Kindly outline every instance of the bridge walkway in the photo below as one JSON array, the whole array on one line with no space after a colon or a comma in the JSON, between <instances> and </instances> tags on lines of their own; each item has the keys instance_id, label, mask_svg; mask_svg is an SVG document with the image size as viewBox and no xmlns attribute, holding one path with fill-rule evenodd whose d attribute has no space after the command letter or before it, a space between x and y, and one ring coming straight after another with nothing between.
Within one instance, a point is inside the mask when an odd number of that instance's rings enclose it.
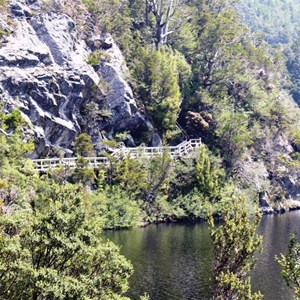
<instances>
[{"instance_id":1,"label":"bridge walkway","mask_svg":"<svg viewBox=\"0 0 300 300\"><path fill-rule=\"evenodd\" d=\"M114 150L110 155L116 158L121 159L128 156L135 159L141 156L148 157L154 157L162 154L167 150L174 161L175 160L181 157L192 157L195 152L195 149L199 148L202 144L201 139L191 139L183 142L176 146L164 147L144 147L128 148L126 147ZM35 165L35 169L39 171L48 171L49 169L62 168L75 168L77 161L77 157L73 157L71 158L54 158L36 159L32 160ZM84 157L88 162L89 167L96 168L101 165L109 163L109 158L104 156L98 157Z\"/></svg>"}]
</instances>

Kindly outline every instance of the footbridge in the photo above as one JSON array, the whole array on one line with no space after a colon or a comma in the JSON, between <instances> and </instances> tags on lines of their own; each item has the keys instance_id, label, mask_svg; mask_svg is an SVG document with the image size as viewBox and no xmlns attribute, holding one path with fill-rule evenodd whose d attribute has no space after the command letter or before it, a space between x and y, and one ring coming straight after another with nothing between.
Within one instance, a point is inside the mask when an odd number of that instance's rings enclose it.
<instances>
[{"instance_id":1,"label":"footbridge","mask_svg":"<svg viewBox=\"0 0 300 300\"><path fill-rule=\"evenodd\" d=\"M193 157L196 149L200 147L202 143L200 139L191 139L183 142L176 146L162 147L144 147L128 148L126 147L113 150L110 156L111 156L117 159L122 159L125 157L129 157L133 159L140 157L152 157L161 156L167 151L170 155L173 160L175 160L181 157ZM35 166L35 169L39 171L47 171L50 169L60 168L69 169L75 168L77 164L77 157L70 158L56 158L36 159L32 160ZM108 157L104 156L97 157L85 157L89 167L93 168L97 168L101 165L107 164L111 161Z\"/></svg>"}]
</instances>

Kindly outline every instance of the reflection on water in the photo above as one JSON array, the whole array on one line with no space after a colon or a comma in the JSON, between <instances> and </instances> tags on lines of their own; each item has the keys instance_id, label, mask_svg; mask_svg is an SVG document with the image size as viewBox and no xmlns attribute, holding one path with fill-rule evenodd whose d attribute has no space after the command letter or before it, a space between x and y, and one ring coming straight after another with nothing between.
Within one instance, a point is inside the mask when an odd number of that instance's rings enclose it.
<instances>
[{"instance_id":1,"label":"reflection on water","mask_svg":"<svg viewBox=\"0 0 300 300\"><path fill-rule=\"evenodd\" d=\"M300 232L299 228L300 222L300 211L295 211L284 214L265 216L260 224L259 233L263 235L264 239L264 250L257 263L257 265L252 275L253 285L256 290L261 290L264 295L264 299L269 300L292 300L293 296L289 288L287 288L280 274L280 266L274 260L275 255L278 255L287 251L287 245L289 241L290 234L294 231L298 231L298 238L300 238Z\"/></svg>"},{"instance_id":2,"label":"reflection on water","mask_svg":"<svg viewBox=\"0 0 300 300\"><path fill-rule=\"evenodd\" d=\"M207 300L211 298L211 269L213 254L207 224L183 224L153 225L143 228L129 230L105 232L105 236L121 247L121 252L133 263L135 272L130 281L131 290L128 295L134 300L146 292L150 295L150 300ZM260 256L252 277L254 289L263 291L265 300L292 300L292 295L281 278L279 265L274 260L274 256L286 251L289 236L295 229L299 229L300 211L280 215L264 216L258 231L264 235L264 251Z\"/></svg>"}]
</instances>

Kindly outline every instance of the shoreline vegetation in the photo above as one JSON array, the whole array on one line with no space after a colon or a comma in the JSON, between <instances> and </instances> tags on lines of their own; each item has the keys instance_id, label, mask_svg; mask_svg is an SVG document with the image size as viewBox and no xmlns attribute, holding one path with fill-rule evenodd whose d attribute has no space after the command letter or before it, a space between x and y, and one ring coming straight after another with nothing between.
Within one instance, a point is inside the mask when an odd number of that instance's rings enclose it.
<instances>
[{"instance_id":1,"label":"shoreline vegetation","mask_svg":"<svg viewBox=\"0 0 300 300\"><path fill-rule=\"evenodd\" d=\"M76 110L82 119L67 150L78 158L74 172L59 169L40 176L61 185L72 184L75 189L81 187L95 210L102 216L104 228L132 227L140 224L183 219L205 219L211 212L216 215L222 212L224 205L223 199L234 192L246 198L246 209L253 212L259 200L266 212L286 210L289 206L288 199L297 199L298 180L300 163L300 145L299 110L289 93L289 79L283 54L250 31L231 1L178 1L177 6L166 0L150 1L135 0L121 5L121 1L77 0L71 6L63 1L49 1L44 6L12 7L11 12L9 2L2 3L7 9L6 13L18 23L21 9L36 10L32 17L51 13L54 19L59 17L62 12L69 12L75 4L79 7L77 14L69 14L74 20L71 30L77 30L76 41L87 45L89 56L86 63L98 74L112 59L113 44L124 57L121 68L128 66L127 80L131 83L137 110L151 126L144 128L122 122L122 129L111 124L118 109L110 110L109 97L113 87L107 82L100 82ZM193 138L201 138L203 143L194 159L181 159L174 163L167 152L155 159L149 160L142 156L137 159L126 157L119 162L109 152L122 144L148 145L154 142L169 145L179 143L187 135ZM19 164L4 155L15 156L13 147L19 147L33 124L25 122L23 117L26 112L22 107L13 110L3 102L0 128L10 136L3 136L3 159ZM107 168L89 169L85 157L100 154L103 149L108 150L105 154L109 161ZM52 144L51 155L64 156L66 148ZM4 200L9 192L10 185L4 178L3 188ZM185 22L175 25L173 19L184 16ZM23 151L21 155L35 151L33 143L28 143L31 148ZM110 33L112 35L110 44L100 38ZM19 144L12 145L10 135L16 138ZM68 90L57 83L57 90ZM63 96L53 102L58 103L67 97ZM66 108L57 106L59 112ZM5 144L9 144L10 150L5 149ZM3 24L9 25L3 16ZM154 2L161 3L160 10L158 6Z\"/></svg>"},{"instance_id":2,"label":"shoreline vegetation","mask_svg":"<svg viewBox=\"0 0 300 300\"><path fill-rule=\"evenodd\" d=\"M203 223L207 223L208 219L199 217L198 218L184 217L183 218L175 219L171 219L149 223L144 223L137 226L139 228L144 228L150 225L171 224L190 224ZM286 209L283 208L279 210L274 210L270 212L267 212L261 211L263 217L267 217L271 215L278 215L300 210L300 204L299 206ZM103 228L104 231L125 230L131 229L133 227L116 227L112 228ZM219 215L214 215L213 217L216 222L222 222L222 217ZM253 217L254 214L249 215Z\"/></svg>"},{"instance_id":3,"label":"shoreline vegetation","mask_svg":"<svg viewBox=\"0 0 300 300\"><path fill-rule=\"evenodd\" d=\"M32 174L32 178L27 178L29 186L49 181L62 186L68 184L82 191L93 209L102 219L102 229L109 230L136 227L142 227L152 224L180 222L193 222L206 221L209 215L213 215L217 220L221 215L225 204L223 199L234 192L246 198L246 209L251 215L255 210L257 193L254 189L244 191L236 187L234 183L228 179L228 175L222 166L220 157L214 156L205 145L201 145L193 158L183 158L177 161L173 161L167 151L161 157L147 158L142 156L134 159L125 156L123 160L116 159L107 152L103 153L111 162L106 166L102 166L96 170L88 167L88 163L84 156L94 149L90 139L78 139L77 152L79 156L76 163L76 168L72 170L57 168L45 173L40 173L34 170L32 163L25 154L33 150L33 143L23 143L21 126L16 123L15 130L8 134L1 134L3 146L3 165L10 161L11 172L17 172L22 177ZM262 214L283 213L289 210L300 209L296 201L280 202L279 209L260 206ZM5 199L10 197L12 186L8 185L4 168L2 172L4 178L1 187L4 210L15 203ZM3 132L8 129L3 121ZM22 119L17 119L22 125ZM21 163L23 169L18 168Z\"/></svg>"},{"instance_id":4,"label":"shoreline vegetation","mask_svg":"<svg viewBox=\"0 0 300 300\"><path fill-rule=\"evenodd\" d=\"M108 228L128 228L150 223L189 219L208 219L215 255L213 284L216 300L246 299L261 300L260 292L252 294L249 275L262 242L256 231L261 215L258 211L259 204L267 211L282 212L294 204L288 199L299 199L300 165L300 110L292 96L299 97L299 42L290 47L291 55L267 43L260 35L250 31L235 7L235 0L177 0L136 0L12 1L0 0L0 28L1 66L5 78L0 83L0 298L8 300L25 299L76 299L127 300L128 280L133 271L132 265L113 243L101 241L101 231ZM168 152L150 159L143 157L117 159L111 155L113 149L125 145L177 144L187 136L201 139L203 143L194 157L173 161ZM39 174L28 157L50 152L52 157L70 154L77 157L75 170L60 168ZM105 155L110 163L96 170L89 167L86 156ZM26 43L25 34L30 34L29 42L39 42L36 54ZM225 220L217 228L214 223L214 217ZM300 251L297 246L293 258L293 262ZM76 65L78 57L86 59ZM285 267L285 257L279 261ZM291 248L297 244L292 239Z\"/></svg>"}]
</instances>

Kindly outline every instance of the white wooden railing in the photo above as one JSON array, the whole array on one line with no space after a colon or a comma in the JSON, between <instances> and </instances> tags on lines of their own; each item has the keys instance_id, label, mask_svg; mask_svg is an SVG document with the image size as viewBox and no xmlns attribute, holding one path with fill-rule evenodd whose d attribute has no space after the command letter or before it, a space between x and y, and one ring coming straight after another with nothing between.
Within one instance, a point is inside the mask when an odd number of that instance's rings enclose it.
<instances>
[{"instance_id":1,"label":"white wooden railing","mask_svg":"<svg viewBox=\"0 0 300 300\"><path fill-rule=\"evenodd\" d=\"M195 154L195 150L201 146L201 139L190 139L192 140L185 141L176 146L164 147L147 147L125 148L115 149L110 155L116 158L121 159L128 156L134 159L141 156L152 157L156 156L161 155L167 150L174 161L180 157L191 157ZM36 159L32 160L35 165L36 170L41 171L48 171L49 169L62 168L76 168L78 157L73 157L71 158L56 158ZM109 159L104 156L99 157L84 157L90 167L96 168L100 165L109 163Z\"/></svg>"}]
</instances>

